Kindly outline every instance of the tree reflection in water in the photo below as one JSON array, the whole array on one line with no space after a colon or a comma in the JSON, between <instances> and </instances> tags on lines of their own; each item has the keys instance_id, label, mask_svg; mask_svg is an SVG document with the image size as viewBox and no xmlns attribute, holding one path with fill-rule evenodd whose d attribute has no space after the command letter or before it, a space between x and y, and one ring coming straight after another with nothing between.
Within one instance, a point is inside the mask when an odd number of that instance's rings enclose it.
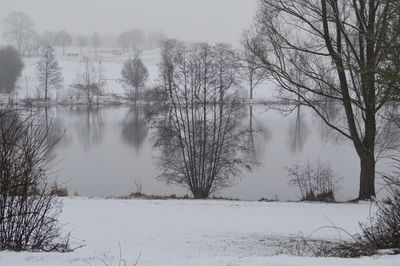
<instances>
[{"instance_id":1,"label":"tree reflection in water","mask_svg":"<svg viewBox=\"0 0 400 266\"><path fill-rule=\"evenodd\" d=\"M124 118L122 122L122 138L124 142L134 147L134 148L138 153L148 134L149 129L146 121L144 117L144 107L142 106L135 105L129 109Z\"/></svg>"},{"instance_id":2,"label":"tree reflection in water","mask_svg":"<svg viewBox=\"0 0 400 266\"><path fill-rule=\"evenodd\" d=\"M309 129L301 114L301 104L296 107L295 119L295 123L290 126L289 129L290 143L290 147L291 151L297 153L297 152L301 152L308 137L309 131Z\"/></svg>"},{"instance_id":3,"label":"tree reflection in water","mask_svg":"<svg viewBox=\"0 0 400 266\"><path fill-rule=\"evenodd\" d=\"M70 108L70 112L78 116L78 120L75 128L79 139L86 150L90 149L91 147L95 146L100 143L102 139L105 126L102 117L102 112L101 108L97 105L93 106L94 105L86 105L84 106L74 106Z\"/></svg>"},{"instance_id":4,"label":"tree reflection in water","mask_svg":"<svg viewBox=\"0 0 400 266\"><path fill-rule=\"evenodd\" d=\"M253 111L254 107L253 105L249 105L249 128L248 133L250 149L250 154L255 162L260 161L264 155L267 142L271 140L271 134L270 130L267 126L267 124L262 122L258 120Z\"/></svg>"}]
</instances>

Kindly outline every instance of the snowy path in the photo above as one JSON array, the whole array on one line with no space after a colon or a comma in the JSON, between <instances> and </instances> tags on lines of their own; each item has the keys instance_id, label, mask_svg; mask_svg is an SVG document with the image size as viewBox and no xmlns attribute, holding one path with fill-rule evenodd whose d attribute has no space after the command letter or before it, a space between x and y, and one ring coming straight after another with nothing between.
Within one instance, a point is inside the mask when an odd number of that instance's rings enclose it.
<instances>
[{"instance_id":1,"label":"snowy path","mask_svg":"<svg viewBox=\"0 0 400 266\"><path fill-rule=\"evenodd\" d=\"M275 246L278 240L297 236L301 233L308 237L317 227L334 225L355 233L358 227L358 222L367 221L370 210L370 204L322 204L300 203L277 203L222 201L156 201L134 200L113 200L77 198L73 199L65 199L61 221L66 224L66 230L71 230L74 244L83 244L77 239L84 239L86 246L72 253L58 254L0 252L0 266L53 266L76 265L119 265L119 244L121 248L122 258L126 260L128 266L134 264L139 254L141 253L138 265L266 265L274 266L295 265L378 265L400 265L400 257L367 258L346 260L341 259L309 258L290 257L286 255L274 256L280 249ZM338 231L326 229L313 233L312 238L321 239L338 239Z\"/></svg>"}]
</instances>

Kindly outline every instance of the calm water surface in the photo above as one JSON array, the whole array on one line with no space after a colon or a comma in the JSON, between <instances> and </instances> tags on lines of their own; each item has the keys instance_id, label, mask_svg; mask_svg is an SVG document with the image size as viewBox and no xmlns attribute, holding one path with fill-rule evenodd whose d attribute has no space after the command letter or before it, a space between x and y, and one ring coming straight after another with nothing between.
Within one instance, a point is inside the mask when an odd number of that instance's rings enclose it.
<instances>
[{"instance_id":1,"label":"calm water surface","mask_svg":"<svg viewBox=\"0 0 400 266\"><path fill-rule=\"evenodd\" d=\"M57 128L65 130L64 136L56 151L58 157L54 178L60 183L67 187L71 194L75 192L82 196L120 196L136 191L134 180L142 184L143 193L165 195L171 194L186 195L186 190L172 185L168 185L156 178L160 172L156 165L157 150L153 149L154 130L145 118L143 107L75 107L55 107L48 110ZM250 122L250 107L247 105L248 112L242 123L244 127L252 125L255 131L254 140L255 154L261 164L251 172L245 172L235 181L235 185L219 193L220 196L250 200L257 200L261 198L273 198L277 197L281 200L298 199L299 195L297 188L288 185L288 178L284 168L297 163L302 164L308 161L319 161L328 162L335 169L337 176L342 178L337 196L341 200L357 197L359 168L355 151L349 142L341 139L328 130L318 118L305 108L296 110L289 115L260 105L252 107L253 118Z\"/></svg>"}]
</instances>

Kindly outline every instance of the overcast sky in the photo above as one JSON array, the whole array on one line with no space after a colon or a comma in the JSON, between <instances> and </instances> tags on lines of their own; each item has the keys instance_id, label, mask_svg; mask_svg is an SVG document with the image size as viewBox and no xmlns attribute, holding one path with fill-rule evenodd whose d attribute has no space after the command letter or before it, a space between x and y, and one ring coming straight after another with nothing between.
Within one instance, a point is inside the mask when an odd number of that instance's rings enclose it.
<instances>
[{"instance_id":1,"label":"overcast sky","mask_svg":"<svg viewBox=\"0 0 400 266\"><path fill-rule=\"evenodd\" d=\"M237 43L244 28L250 25L255 14L256 0L0 0L0 19L3 20L8 13L15 11L21 11L30 15L39 31L64 29L72 33L90 34L95 30L104 34L117 34L122 31L137 27L145 29L145 30L163 28L169 36L183 40L204 41L220 41Z\"/></svg>"}]
</instances>

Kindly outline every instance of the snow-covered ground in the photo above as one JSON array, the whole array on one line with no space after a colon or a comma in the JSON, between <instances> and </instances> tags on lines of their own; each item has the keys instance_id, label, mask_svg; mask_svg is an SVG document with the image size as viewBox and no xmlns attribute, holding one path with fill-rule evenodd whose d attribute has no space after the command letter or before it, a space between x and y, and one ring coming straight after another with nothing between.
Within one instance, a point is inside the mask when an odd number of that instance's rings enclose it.
<instances>
[{"instance_id":1,"label":"snow-covered ground","mask_svg":"<svg viewBox=\"0 0 400 266\"><path fill-rule=\"evenodd\" d=\"M72 246L86 245L74 252L60 254L54 253L0 252L0 266L11 266L119 265L120 253L127 266L134 265L139 257L137 265L255 265L277 266L302 265L307 266L320 265L395 266L400 264L400 256L388 256L353 259L296 257L288 255L276 255L282 252L282 243L300 235L317 239L329 240L349 237L331 229L322 229L314 231L322 226L338 226L352 233L358 231L358 222L366 222L373 209L368 203L354 204L283 203L221 201L173 200L163 201L68 198L63 200L64 204L61 222L65 224L65 231L72 231Z\"/></svg>"}]
</instances>

